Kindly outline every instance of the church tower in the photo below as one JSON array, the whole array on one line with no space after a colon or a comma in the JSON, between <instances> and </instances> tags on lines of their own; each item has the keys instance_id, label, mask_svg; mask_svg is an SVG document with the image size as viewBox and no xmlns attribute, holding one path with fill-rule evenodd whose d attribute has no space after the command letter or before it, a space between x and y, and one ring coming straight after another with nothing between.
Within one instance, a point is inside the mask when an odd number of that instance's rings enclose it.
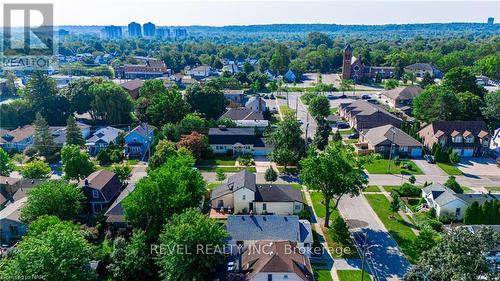
<instances>
[{"instance_id":1,"label":"church tower","mask_svg":"<svg viewBox=\"0 0 500 281\"><path fill-rule=\"evenodd\" d=\"M351 77L351 66L352 52L352 48L348 42L345 47L343 55L342 74L342 79L350 79Z\"/></svg>"}]
</instances>

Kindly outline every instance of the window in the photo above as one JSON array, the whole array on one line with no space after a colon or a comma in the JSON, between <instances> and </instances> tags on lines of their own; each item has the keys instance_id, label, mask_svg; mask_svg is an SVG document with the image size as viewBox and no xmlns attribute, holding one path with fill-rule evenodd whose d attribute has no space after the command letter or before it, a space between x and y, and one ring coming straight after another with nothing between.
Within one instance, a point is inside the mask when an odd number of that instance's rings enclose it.
<instances>
[{"instance_id":1,"label":"window","mask_svg":"<svg viewBox=\"0 0 500 281\"><path fill-rule=\"evenodd\" d=\"M99 194L97 190L92 190L92 194L93 198L99 198Z\"/></svg>"},{"instance_id":2,"label":"window","mask_svg":"<svg viewBox=\"0 0 500 281\"><path fill-rule=\"evenodd\" d=\"M296 210L300 210L301 206L302 205L296 204L295 207Z\"/></svg>"},{"instance_id":3,"label":"window","mask_svg":"<svg viewBox=\"0 0 500 281\"><path fill-rule=\"evenodd\" d=\"M400 151L405 152L409 151L408 150L408 147L406 146L401 146L400 149Z\"/></svg>"},{"instance_id":4,"label":"window","mask_svg":"<svg viewBox=\"0 0 500 281\"><path fill-rule=\"evenodd\" d=\"M272 281L273 280L272 275L273 274L268 274L268 278L267 279L268 281Z\"/></svg>"},{"instance_id":5,"label":"window","mask_svg":"<svg viewBox=\"0 0 500 281\"><path fill-rule=\"evenodd\" d=\"M242 195L242 200L246 200L246 195Z\"/></svg>"},{"instance_id":6,"label":"window","mask_svg":"<svg viewBox=\"0 0 500 281\"><path fill-rule=\"evenodd\" d=\"M263 203L263 211L266 211L267 209L267 204L265 203Z\"/></svg>"},{"instance_id":7,"label":"window","mask_svg":"<svg viewBox=\"0 0 500 281\"><path fill-rule=\"evenodd\" d=\"M465 138L465 142L468 143L474 143L474 137L473 136L469 136Z\"/></svg>"},{"instance_id":8,"label":"window","mask_svg":"<svg viewBox=\"0 0 500 281\"><path fill-rule=\"evenodd\" d=\"M453 138L453 142L456 143L461 143L462 141L462 136L456 136L454 137Z\"/></svg>"},{"instance_id":9,"label":"window","mask_svg":"<svg viewBox=\"0 0 500 281\"><path fill-rule=\"evenodd\" d=\"M458 216L460 215L461 209L460 208L456 208L456 212L455 215Z\"/></svg>"},{"instance_id":10,"label":"window","mask_svg":"<svg viewBox=\"0 0 500 281\"><path fill-rule=\"evenodd\" d=\"M224 206L223 200L218 200L217 206L219 207L219 208Z\"/></svg>"},{"instance_id":11,"label":"window","mask_svg":"<svg viewBox=\"0 0 500 281\"><path fill-rule=\"evenodd\" d=\"M101 211L102 209L102 208L101 204L95 204L94 206L93 204L93 209L94 213L97 213Z\"/></svg>"},{"instance_id":12,"label":"window","mask_svg":"<svg viewBox=\"0 0 500 281\"><path fill-rule=\"evenodd\" d=\"M19 234L18 227L14 225L10 225L10 231L12 236L18 236Z\"/></svg>"},{"instance_id":13,"label":"window","mask_svg":"<svg viewBox=\"0 0 500 281\"><path fill-rule=\"evenodd\" d=\"M288 280L288 275L285 274L283 277L283 280Z\"/></svg>"}]
</instances>

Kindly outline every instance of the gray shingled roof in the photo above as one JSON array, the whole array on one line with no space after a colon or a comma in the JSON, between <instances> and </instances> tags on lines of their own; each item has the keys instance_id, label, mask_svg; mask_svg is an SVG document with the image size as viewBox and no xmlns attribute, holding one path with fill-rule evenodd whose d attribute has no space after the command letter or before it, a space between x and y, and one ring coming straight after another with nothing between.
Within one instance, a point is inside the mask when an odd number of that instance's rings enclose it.
<instances>
[{"instance_id":1,"label":"gray shingled roof","mask_svg":"<svg viewBox=\"0 0 500 281\"><path fill-rule=\"evenodd\" d=\"M231 108L222 115L219 119L226 118L228 118L232 120L265 120L264 116L263 116L262 112L253 111L248 108Z\"/></svg>"},{"instance_id":2,"label":"gray shingled roof","mask_svg":"<svg viewBox=\"0 0 500 281\"><path fill-rule=\"evenodd\" d=\"M299 202L304 203L302 196L301 191L290 186L282 185L257 185L257 190L255 194L255 201L258 202Z\"/></svg>"},{"instance_id":3,"label":"gray shingled roof","mask_svg":"<svg viewBox=\"0 0 500 281\"><path fill-rule=\"evenodd\" d=\"M445 134L450 136L453 131L456 131L462 134L466 131L470 132L475 136L483 137L479 135L482 131L483 135L488 133L487 127L485 121L436 121L431 123L426 126L432 126L433 133L435 134L439 131L441 131Z\"/></svg>"},{"instance_id":4,"label":"gray shingled roof","mask_svg":"<svg viewBox=\"0 0 500 281\"><path fill-rule=\"evenodd\" d=\"M423 191L427 194L432 194L432 197L434 201L435 202L441 206L445 205L454 200L459 199L454 191L440 184L435 183L423 188Z\"/></svg>"},{"instance_id":5,"label":"gray shingled roof","mask_svg":"<svg viewBox=\"0 0 500 281\"><path fill-rule=\"evenodd\" d=\"M395 146L418 147L422 147L423 145L415 139L400 129L392 125L385 125L369 129L364 130L363 129L361 133L371 145L375 146L380 145L390 145L394 141Z\"/></svg>"},{"instance_id":6,"label":"gray shingled roof","mask_svg":"<svg viewBox=\"0 0 500 281\"><path fill-rule=\"evenodd\" d=\"M386 91L382 94L390 98L395 100L398 99L406 100L410 99L411 100L418 96L423 90L420 86L416 85L411 85L413 86L399 87Z\"/></svg>"},{"instance_id":7,"label":"gray shingled roof","mask_svg":"<svg viewBox=\"0 0 500 281\"><path fill-rule=\"evenodd\" d=\"M299 220L299 216L269 215L232 215L228 217L227 224L227 231L229 232L231 239L236 241L255 240L263 240L280 241L285 240L295 242L301 242L301 236L306 238L306 235L301 235Z\"/></svg>"},{"instance_id":8,"label":"gray shingled roof","mask_svg":"<svg viewBox=\"0 0 500 281\"><path fill-rule=\"evenodd\" d=\"M217 188L213 189L211 196L211 200L213 200L220 197L233 192L244 187L255 192L256 188L256 175L246 170L243 170L229 177L226 184Z\"/></svg>"},{"instance_id":9,"label":"gray shingled roof","mask_svg":"<svg viewBox=\"0 0 500 281\"><path fill-rule=\"evenodd\" d=\"M434 68L431 64L427 63L416 63L409 65L405 67L405 70L408 70L413 71L418 70L433 71L434 69Z\"/></svg>"},{"instance_id":10,"label":"gray shingled roof","mask_svg":"<svg viewBox=\"0 0 500 281\"><path fill-rule=\"evenodd\" d=\"M255 128L210 128L208 133L209 143L212 144L231 144L240 143L246 145L255 144Z\"/></svg>"},{"instance_id":11,"label":"gray shingled roof","mask_svg":"<svg viewBox=\"0 0 500 281\"><path fill-rule=\"evenodd\" d=\"M377 105L372 104L364 100L357 100L350 103L344 103L340 104L339 109L344 110L351 115L351 118L356 118L357 128L355 129L367 129L384 125L391 124L399 128L403 120L388 112L384 109Z\"/></svg>"}]
</instances>

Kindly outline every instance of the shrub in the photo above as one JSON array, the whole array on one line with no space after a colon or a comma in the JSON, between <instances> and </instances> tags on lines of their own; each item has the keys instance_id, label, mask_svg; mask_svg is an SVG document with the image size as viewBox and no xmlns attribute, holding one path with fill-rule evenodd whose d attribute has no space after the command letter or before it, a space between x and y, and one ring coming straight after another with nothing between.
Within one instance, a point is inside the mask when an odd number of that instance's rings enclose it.
<instances>
[{"instance_id":1,"label":"shrub","mask_svg":"<svg viewBox=\"0 0 500 281\"><path fill-rule=\"evenodd\" d=\"M451 189L457 193L462 193L464 192L462 188L458 183L456 180L455 176L449 176L448 180L445 182L444 186L445 186Z\"/></svg>"},{"instance_id":2,"label":"shrub","mask_svg":"<svg viewBox=\"0 0 500 281\"><path fill-rule=\"evenodd\" d=\"M394 165L399 166L401 165L401 161L399 156L395 156L393 160L394 161Z\"/></svg>"},{"instance_id":3,"label":"shrub","mask_svg":"<svg viewBox=\"0 0 500 281\"><path fill-rule=\"evenodd\" d=\"M238 162L243 165L246 166L250 166L254 165L254 161L251 155L243 155L238 158Z\"/></svg>"},{"instance_id":4,"label":"shrub","mask_svg":"<svg viewBox=\"0 0 500 281\"><path fill-rule=\"evenodd\" d=\"M412 184L415 184L416 180L416 179L414 175L411 175L408 180L410 180L408 181Z\"/></svg>"},{"instance_id":5,"label":"shrub","mask_svg":"<svg viewBox=\"0 0 500 281\"><path fill-rule=\"evenodd\" d=\"M416 197L420 196L421 192L420 188L419 188L412 184L408 183L404 183L401 187L396 190L396 191L400 196L405 197Z\"/></svg>"},{"instance_id":6,"label":"shrub","mask_svg":"<svg viewBox=\"0 0 500 281\"><path fill-rule=\"evenodd\" d=\"M330 231L332 239L336 241L340 242L345 245L350 243L350 235L348 227L344 220L340 217L337 217L333 222L332 226L330 227Z\"/></svg>"},{"instance_id":7,"label":"shrub","mask_svg":"<svg viewBox=\"0 0 500 281\"><path fill-rule=\"evenodd\" d=\"M401 204L400 195L399 197L398 193L393 193L392 196L392 200L390 204L390 209L392 212L396 212L399 211Z\"/></svg>"}]
</instances>

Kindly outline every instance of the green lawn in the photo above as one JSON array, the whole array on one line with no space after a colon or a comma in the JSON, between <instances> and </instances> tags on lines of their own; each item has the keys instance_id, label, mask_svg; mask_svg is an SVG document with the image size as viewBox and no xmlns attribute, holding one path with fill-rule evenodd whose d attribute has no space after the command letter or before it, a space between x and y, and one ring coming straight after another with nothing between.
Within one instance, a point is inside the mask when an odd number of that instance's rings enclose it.
<instances>
[{"instance_id":1,"label":"green lawn","mask_svg":"<svg viewBox=\"0 0 500 281\"><path fill-rule=\"evenodd\" d=\"M322 203L323 197L322 193L320 192L310 192L311 199L313 204L313 207L317 216L321 218L324 218L325 216L325 212L326 210L324 204Z\"/></svg>"},{"instance_id":2,"label":"green lawn","mask_svg":"<svg viewBox=\"0 0 500 281\"><path fill-rule=\"evenodd\" d=\"M398 185L392 186L388 185L387 186L383 186L383 187L385 190L386 191L390 193L396 189L398 189L401 187Z\"/></svg>"},{"instance_id":3,"label":"green lawn","mask_svg":"<svg viewBox=\"0 0 500 281\"><path fill-rule=\"evenodd\" d=\"M418 254L414 247L413 242L416 238L416 234L412 230L411 225L404 221L398 213L389 210L390 202L384 195L374 194L366 194L364 195L373 209L400 247L403 252L412 263L418 260Z\"/></svg>"},{"instance_id":4,"label":"green lawn","mask_svg":"<svg viewBox=\"0 0 500 281\"><path fill-rule=\"evenodd\" d=\"M319 281L333 281L331 274L329 269L319 269L313 268L314 274L314 280Z\"/></svg>"},{"instance_id":5,"label":"green lawn","mask_svg":"<svg viewBox=\"0 0 500 281\"><path fill-rule=\"evenodd\" d=\"M361 270L337 270L337 273L340 281L357 281L361 280ZM368 281L371 280L371 277L369 273L365 272L364 273L364 280Z\"/></svg>"},{"instance_id":6,"label":"green lawn","mask_svg":"<svg viewBox=\"0 0 500 281\"><path fill-rule=\"evenodd\" d=\"M291 184L286 184L288 185L295 189L302 190L302 185L297 183L293 183Z\"/></svg>"},{"instance_id":7,"label":"green lawn","mask_svg":"<svg viewBox=\"0 0 500 281\"><path fill-rule=\"evenodd\" d=\"M496 192L500 192L500 186L497 186L493 187L484 187L489 191Z\"/></svg>"},{"instance_id":8,"label":"green lawn","mask_svg":"<svg viewBox=\"0 0 500 281\"><path fill-rule=\"evenodd\" d=\"M124 161L129 165L136 165L140 162L139 161L138 159L131 159Z\"/></svg>"},{"instance_id":9,"label":"green lawn","mask_svg":"<svg viewBox=\"0 0 500 281\"><path fill-rule=\"evenodd\" d=\"M292 109L286 105L280 105L279 108L282 115L293 114L295 113L295 110Z\"/></svg>"},{"instance_id":10,"label":"green lawn","mask_svg":"<svg viewBox=\"0 0 500 281\"><path fill-rule=\"evenodd\" d=\"M200 171L209 172L214 172L218 169L222 170L224 172L229 173L233 173L238 172L244 169L245 169L251 172L256 172L256 168L254 167L245 167L247 168L241 167L221 167L213 166L209 167L205 166L200 166L202 167L197 167Z\"/></svg>"},{"instance_id":11,"label":"green lawn","mask_svg":"<svg viewBox=\"0 0 500 281\"><path fill-rule=\"evenodd\" d=\"M469 187L467 186L461 186L465 194L466 193L474 193L475 191Z\"/></svg>"},{"instance_id":12,"label":"green lawn","mask_svg":"<svg viewBox=\"0 0 500 281\"><path fill-rule=\"evenodd\" d=\"M454 165L448 163L444 163L438 162L437 164L443 171L449 175L463 175L462 171L459 169Z\"/></svg>"},{"instance_id":13,"label":"green lawn","mask_svg":"<svg viewBox=\"0 0 500 281\"><path fill-rule=\"evenodd\" d=\"M330 114L332 115L336 115L338 111L338 108L330 108Z\"/></svg>"},{"instance_id":14,"label":"green lawn","mask_svg":"<svg viewBox=\"0 0 500 281\"><path fill-rule=\"evenodd\" d=\"M222 183L208 183L207 185L207 189L214 189L222 185L220 184Z\"/></svg>"},{"instance_id":15,"label":"green lawn","mask_svg":"<svg viewBox=\"0 0 500 281\"><path fill-rule=\"evenodd\" d=\"M377 186L370 185L366 187L364 191L367 192L379 192L381 191L379 187Z\"/></svg>"},{"instance_id":16,"label":"green lawn","mask_svg":"<svg viewBox=\"0 0 500 281\"><path fill-rule=\"evenodd\" d=\"M355 129L354 128L351 128L347 129L339 129L341 135L347 135L351 134L355 132Z\"/></svg>"},{"instance_id":17,"label":"green lawn","mask_svg":"<svg viewBox=\"0 0 500 281\"><path fill-rule=\"evenodd\" d=\"M371 174L413 174L411 175L423 174L420 168L413 162L409 160L402 160L400 165L396 166L392 160L384 159L377 159L372 162L365 165L366 170ZM404 169L403 167L404 164L409 164L411 169ZM390 169L389 171L389 164L390 162Z\"/></svg>"},{"instance_id":18,"label":"green lawn","mask_svg":"<svg viewBox=\"0 0 500 281\"><path fill-rule=\"evenodd\" d=\"M343 140L345 142L343 143L349 144L353 144L358 143L359 139L347 139Z\"/></svg>"},{"instance_id":19,"label":"green lawn","mask_svg":"<svg viewBox=\"0 0 500 281\"><path fill-rule=\"evenodd\" d=\"M215 165L230 166L234 166L236 161L236 157L232 156L220 155L216 155L215 157L211 159L207 159L202 161L201 165Z\"/></svg>"}]
</instances>

